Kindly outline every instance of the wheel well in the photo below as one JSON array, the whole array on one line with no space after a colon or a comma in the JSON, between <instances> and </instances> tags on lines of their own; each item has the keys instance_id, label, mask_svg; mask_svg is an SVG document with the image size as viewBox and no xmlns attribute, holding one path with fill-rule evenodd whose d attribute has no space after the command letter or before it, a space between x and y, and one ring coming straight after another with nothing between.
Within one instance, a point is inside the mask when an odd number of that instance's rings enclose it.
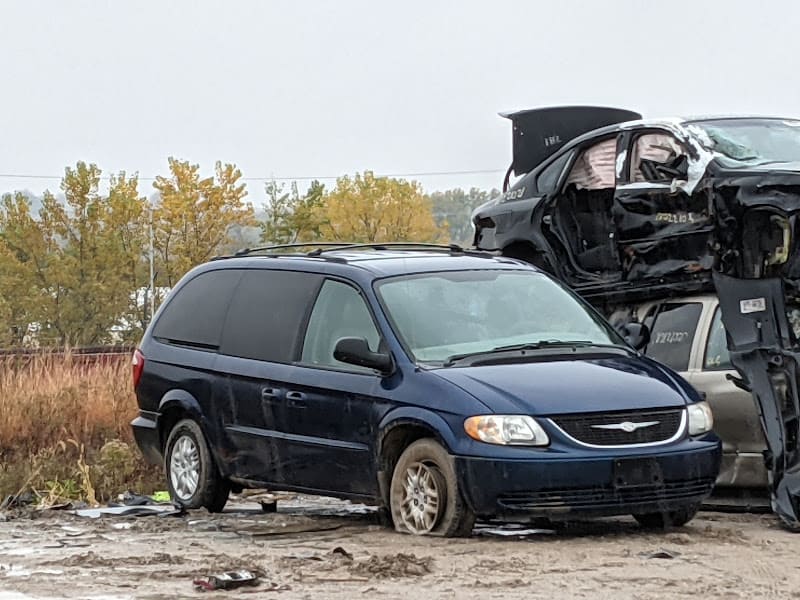
<instances>
[{"instance_id":1,"label":"wheel well","mask_svg":"<svg viewBox=\"0 0 800 600\"><path fill-rule=\"evenodd\" d=\"M415 423L406 423L392 428L382 439L380 452L378 473L380 493L384 504L388 506L389 488L394 467L403 451L411 444L419 439L430 438L434 439L446 446L434 430L428 426Z\"/></svg>"},{"instance_id":2,"label":"wheel well","mask_svg":"<svg viewBox=\"0 0 800 600\"><path fill-rule=\"evenodd\" d=\"M177 423L188 415L188 414L183 408L176 406L167 409L162 413L158 421L160 444L162 451L164 451L168 436L173 428Z\"/></svg>"}]
</instances>

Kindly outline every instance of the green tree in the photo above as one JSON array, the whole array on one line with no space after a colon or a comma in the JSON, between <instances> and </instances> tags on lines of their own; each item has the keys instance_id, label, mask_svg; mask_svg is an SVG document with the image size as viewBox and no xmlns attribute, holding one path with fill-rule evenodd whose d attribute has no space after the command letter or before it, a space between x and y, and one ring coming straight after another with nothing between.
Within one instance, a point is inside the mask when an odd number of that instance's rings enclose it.
<instances>
[{"instance_id":1,"label":"green tree","mask_svg":"<svg viewBox=\"0 0 800 600\"><path fill-rule=\"evenodd\" d=\"M268 244L285 244L315 241L320 239L320 212L325 192L324 185L315 179L303 196L299 193L297 183L293 181L287 192L284 185L273 181L266 184L265 189L267 196L267 201L264 207L264 219L260 223L262 241Z\"/></svg>"},{"instance_id":2,"label":"green tree","mask_svg":"<svg viewBox=\"0 0 800 600\"><path fill-rule=\"evenodd\" d=\"M407 241L418 242L436 242L446 236L446 229L435 221L429 199L424 195L418 183L386 177L375 177L371 171L351 177L346 176L338 179L336 186L330 193L324 195L317 210L321 224L320 233L323 238L335 241L374 242Z\"/></svg>"},{"instance_id":3,"label":"green tree","mask_svg":"<svg viewBox=\"0 0 800 600\"><path fill-rule=\"evenodd\" d=\"M5 194L0 201L0 346L21 346L31 326L43 317L42 303L48 292L48 278L44 275L47 270L51 252L55 247L54 240L47 238L39 222L31 213L31 203L25 194Z\"/></svg>"},{"instance_id":4,"label":"green tree","mask_svg":"<svg viewBox=\"0 0 800 600\"><path fill-rule=\"evenodd\" d=\"M142 320L134 318L137 312L136 289L147 281L142 276L143 237L140 219L144 209L142 199L138 196L136 177L128 178L124 173L111 178L109 196L99 192L101 171L96 165L79 162L75 168L67 168L61 186L65 201L61 202L49 191L45 193L37 219L31 214L29 200L20 194L4 197L0 210L0 261L4 266L0 280L5 301L0 308L0 313L9 323L1 343L15 345L23 343L26 333L35 330L36 341L41 345L66 344L80 346L117 341L119 336L126 340L134 339L142 330Z\"/></svg>"},{"instance_id":5,"label":"green tree","mask_svg":"<svg viewBox=\"0 0 800 600\"><path fill-rule=\"evenodd\" d=\"M232 249L233 240L230 231L233 226L255 225L253 206L243 201L247 194L245 186L241 181L241 171L232 164L216 163L214 177L200 177L199 166L170 157L169 162L170 176L157 176L154 186L159 193L158 203L154 210L155 238L159 261L159 281L162 286L172 287L186 271L221 252Z\"/></svg>"},{"instance_id":6,"label":"green tree","mask_svg":"<svg viewBox=\"0 0 800 600\"><path fill-rule=\"evenodd\" d=\"M490 199L500 194L499 190L493 189L489 191L473 187L468 191L458 188L428 194L433 207L433 213L438 223L447 225L451 242L468 246L472 245L474 232L471 221L471 215L473 210Z\"/></svg>"}]
</instances>

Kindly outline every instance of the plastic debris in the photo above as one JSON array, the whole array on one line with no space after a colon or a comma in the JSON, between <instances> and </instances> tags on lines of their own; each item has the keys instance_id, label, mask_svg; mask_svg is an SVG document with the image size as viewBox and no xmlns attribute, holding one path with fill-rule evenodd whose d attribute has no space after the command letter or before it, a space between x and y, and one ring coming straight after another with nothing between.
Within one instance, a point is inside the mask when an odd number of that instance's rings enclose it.
<instances>
[{"instance_id":1,"label":"plastic debris","mask_svg":"<svg viewBox=\"0 0 800 600\"><path fill-rule=\"evenodd\" d=\"M158 503L167 503L171 502L171 498L168 491L155 491L151 496L152 500Z\"/></svg>"},{"instance_id":2,"label":"plastic debris","mask_svg":"<svg viewBox=\"0 0 800 600\"><path fill-rule=\"evenodd\" d=\"M641 556L650 559L673 559L681 555L679 553L663 549L648 553L642 553Z\"/></svg>"},{"instance_id":3,"label":"plastic debris","mask_svg":"<svg viewBox=\"0 0 800 600\"><path fill-rule=\"evenodd\" d=\"M105 515L114 516L148 516L155 515L163 517L168 516L183 516L186 510L181 506L169 505L114 506L68 511L77 516L95 519Z\"/></svg>"},{"instance_id":4,"label":"plastic debris","mask_svg":"<svg viewBox=\"0 0 800 600\"><path fill-rule=\"evenodd\" d=\"M203 591L228 590L246 586L255 586L259 585L259 577L254 573L247 570L241 570L237 571L229 571L206 577L193 580L193 584L197 590Z\"/></svg>"},{"instance_id":5,"label":"plastic debris","mask_svg":"<svg viewBox=\"0 0 800 600\"><path fill-rule=\"evenodd\" d=\"M478 535L502 537L524 537L542 535L551 535L555 534L555 530L547 528L528 528L516 526L512 524L508 524L500 527L478 527L474 532Z\"/></svg>"}]
</instances>

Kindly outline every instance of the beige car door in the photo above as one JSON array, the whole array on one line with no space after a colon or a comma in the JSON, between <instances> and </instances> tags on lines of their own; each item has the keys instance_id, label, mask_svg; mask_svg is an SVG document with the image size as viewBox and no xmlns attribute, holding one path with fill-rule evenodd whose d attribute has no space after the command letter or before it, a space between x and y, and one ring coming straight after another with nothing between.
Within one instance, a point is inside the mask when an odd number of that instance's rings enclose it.
<instances>
[{"instance_id":1,"label":"beige car door","mask_svg":"<svg viewBox=\"0 0 800 600\"><path fill-rule=\"evenodd\" d=\"M728 379L728 375L739 376L730 363L724 328L716 300L704 303L704 316L698 329L699 343L694 346L699 350L693 358L692 368L683 375L699 392L704 392L714 414L714 430L723 441L723 462L717 486L760 487L767 485L767 476L762 453L766 446L755 402L751 394L739 388Z\"/></svg>"}]
</instances>

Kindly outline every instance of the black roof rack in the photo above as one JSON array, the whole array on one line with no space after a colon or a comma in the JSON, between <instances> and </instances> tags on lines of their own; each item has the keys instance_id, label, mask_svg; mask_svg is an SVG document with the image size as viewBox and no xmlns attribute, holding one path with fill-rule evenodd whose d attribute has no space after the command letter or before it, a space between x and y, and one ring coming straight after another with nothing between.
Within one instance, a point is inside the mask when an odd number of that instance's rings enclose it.
<instances>
[{"instance_id":1,"label":"black roof rack","mask_svg":"<svg viewBox=\"0 0 800 600\"><path fill-rule=\"evenodd\" d=\"M251 248L244 248L237 251L232 255L235 257L245 256L259 252L273 252L279 250L306 248L314 247L315 248L326 247L337 248L346 245L352 245L351 242L311 242L307 243L296 243L276 245Z\"/></svg>"},{"instance_id":2,"label":"black roof rack","mask_svg":"<svg viewBox=\"0 0 800 600\"><path fill-rule=\"evenodd\" d=\"M260 252L269 257L294 256L318 257L339 262L344 261L339 257L325 257L325 253L333 251L370 249L377 250L388 250L393 249L413 251L439 251L458 254L465 254L477 256L495 256L489 252L478 250L469 250L455 244L444 244L409 242L381 242L369 243L347 242L308 242L276 245L242 249L229 256L216 256L213 260L235 257L249 256ZM303 248L312 248L307 252L299 252ZM297 250L286 254L282 250Z\"/></svg>"}]
</instances>

